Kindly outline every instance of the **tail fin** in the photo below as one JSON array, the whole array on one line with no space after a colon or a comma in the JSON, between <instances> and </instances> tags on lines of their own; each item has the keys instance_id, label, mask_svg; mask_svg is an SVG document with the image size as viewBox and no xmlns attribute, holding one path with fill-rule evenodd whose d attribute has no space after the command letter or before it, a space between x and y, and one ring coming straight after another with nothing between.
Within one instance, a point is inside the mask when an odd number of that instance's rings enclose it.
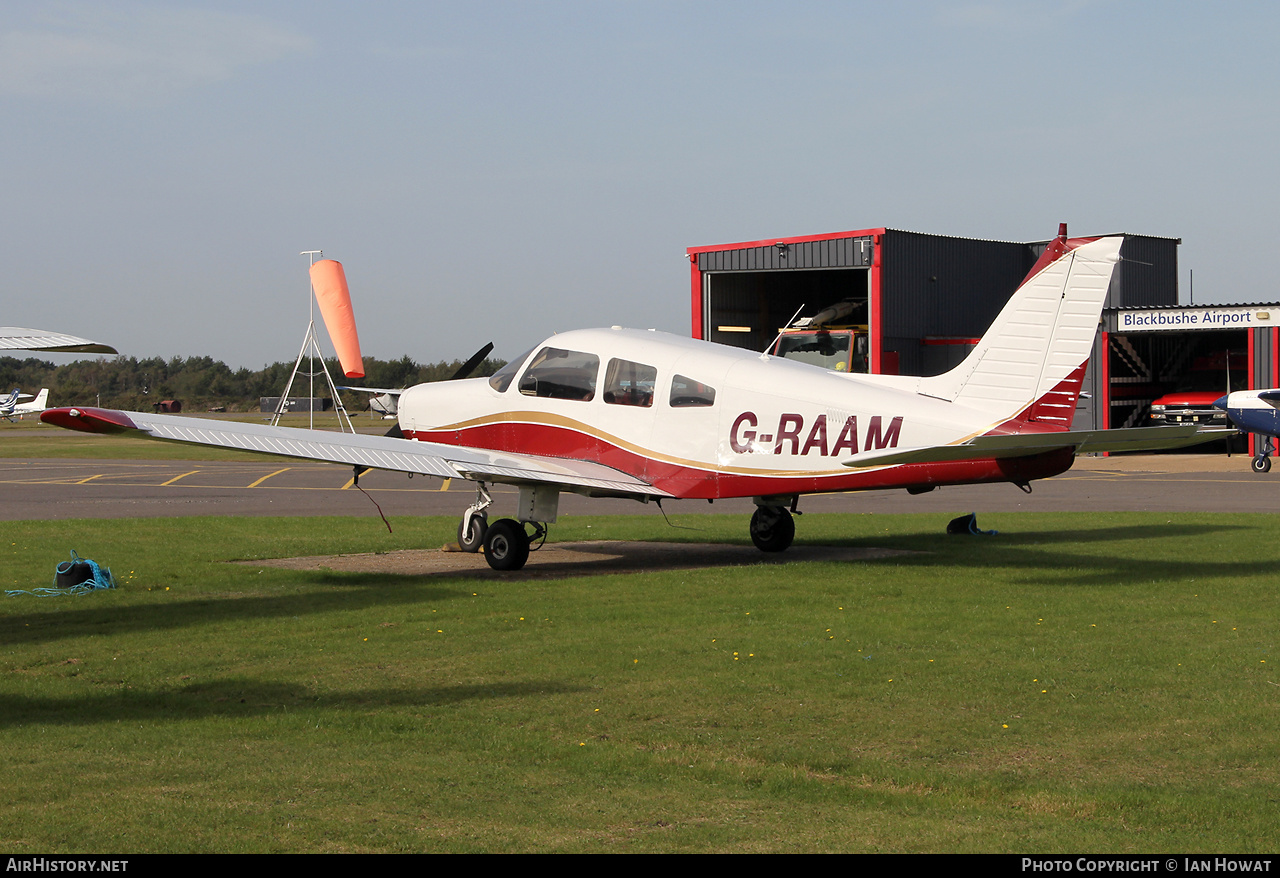
<instances>
[{"instance_id":1,"label":"tail fin","mask_svg":"<svg viewBox=\"0 0 1280 878\"><path fill-rule=\"evenodd\" d=\"M47 408L48 388L42 388L31 404L42 409Z\"/></svg>"},{"instance_id":2,"label":"tail fin","mask_svg":"<svg viewBox=\"0 0 1280 878\"><path fill-rule=\"evenodd\" d=\"M1043 421L1052 429L1068 430L1092 348L1100 316L1123 239L1119 237L1067 239L1065 224L972 352L958 367L942 375L921 379L920 392L986 411L1003 420Z\"/></svg>"},{"instance_id":3,"label":"tail fin","mask_svg":"<svg viewBox=\"0 0 1280 878\"><path fill-rule=\"evenodd\" d=\"M15 388L6 398L0 399L0 406L7 408L15 405L20 397L20 388Z\"/></svg>"}]
</instances>

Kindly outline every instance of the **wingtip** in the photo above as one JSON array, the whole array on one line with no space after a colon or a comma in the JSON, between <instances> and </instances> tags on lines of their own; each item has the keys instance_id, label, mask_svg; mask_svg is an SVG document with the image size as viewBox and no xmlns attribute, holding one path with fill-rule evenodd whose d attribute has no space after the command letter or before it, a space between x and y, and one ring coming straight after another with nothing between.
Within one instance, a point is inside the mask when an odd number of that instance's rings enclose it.
<instances>
[{"instance_id":1,"label":"wingtip","mask_svg":"<svg viewBox=\"0 0 1280 878\"><path fill-rule=\"evenodd\" d=\"M89 407L61 407L46 410L39 415L42 422L69 429L84 432L106 434L138 429L137 425L123 412Z\"/></svg>"}]
</instances>

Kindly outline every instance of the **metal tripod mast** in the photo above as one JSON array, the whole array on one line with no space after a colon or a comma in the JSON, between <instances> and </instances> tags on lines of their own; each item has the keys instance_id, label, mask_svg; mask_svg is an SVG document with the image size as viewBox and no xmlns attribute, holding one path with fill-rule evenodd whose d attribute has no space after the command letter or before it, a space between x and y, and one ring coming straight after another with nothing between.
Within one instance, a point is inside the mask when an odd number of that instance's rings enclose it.
<instances>
[{"instance_id":1,"label":"metal tripod mast","mask_svg":"<svg viewBox=\"0 0 1280 878\"><path fill-rule=\"evenodd\" d=\"M309 282L309 318L308 325L298 357L270 423L276 427L287 407L292 384L299 374L304 357L308 358L308 371L300 373L307 376L309 384L308 403L310 428L314 429L314 388L316 376L323 375L333 399L340 430L356 433L336 387L329 373L316 336L314 320L315 297L314 288ZM323 250L312 250L299 253L310 256L310 266L323 256ZM317 359L321 367L316 369Z\"/></svg>"}]
</instances>

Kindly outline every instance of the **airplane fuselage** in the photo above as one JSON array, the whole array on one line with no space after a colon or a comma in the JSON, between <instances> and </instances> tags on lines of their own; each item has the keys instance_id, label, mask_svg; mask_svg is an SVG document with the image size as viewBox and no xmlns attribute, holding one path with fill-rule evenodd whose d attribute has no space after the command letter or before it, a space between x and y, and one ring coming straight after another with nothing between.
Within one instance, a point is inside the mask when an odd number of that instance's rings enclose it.
<instances>
[{"instance_id":1,"label":"airplane fuselage","mask_svg":"<svg viewBox=\"0 0 1280 878\"><path fill-rule=\"evenodd\" d=\"M1070 466L1072 454L1058 452L1026 458L855 469L844 464L872 451L955 443L995 428L1003 419L947 401L903 392L895 378L836 373L806 364L654 331L603 329L558 334L507 367L505 376L415 386L400 396L399 420L405 437L453 445L598 462L632 475L679 498L771 497L830 491L1002 481L1021 482L1059 473Z\"/></svg>"}]
</instances>

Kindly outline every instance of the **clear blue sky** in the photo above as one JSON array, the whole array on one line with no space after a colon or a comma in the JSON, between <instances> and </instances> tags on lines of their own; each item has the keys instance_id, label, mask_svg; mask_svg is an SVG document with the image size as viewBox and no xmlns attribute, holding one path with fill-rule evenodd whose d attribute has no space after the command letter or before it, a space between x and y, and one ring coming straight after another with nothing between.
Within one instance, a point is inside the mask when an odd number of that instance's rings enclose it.
<instances>
[{"instance_id":1,"label":"clear blue sky","mask_svg":"<svg viewBox=\"0 0 1280 878\"><path fill-rule=\"evenodd\" d=\"M1277 301L1280 291L1270 277L1280 118L1280 5L1268 3L980 2L776 3L536 2L8 2L0 7L0 157L3 168L0 323L68 331L111 343L130 356L206 355L251 368L296 356L307 318L306 250L318 248L346 265L365 354L432 361L467 356L488 339L509 358L556 330L615 324L688 332L688 246L878 226L1005 240L1044 239L1066 220L1074 234L1129 232L1181 238L1182 294L1194 269L1196 302Z\"/></svg>"}]
</instances>

